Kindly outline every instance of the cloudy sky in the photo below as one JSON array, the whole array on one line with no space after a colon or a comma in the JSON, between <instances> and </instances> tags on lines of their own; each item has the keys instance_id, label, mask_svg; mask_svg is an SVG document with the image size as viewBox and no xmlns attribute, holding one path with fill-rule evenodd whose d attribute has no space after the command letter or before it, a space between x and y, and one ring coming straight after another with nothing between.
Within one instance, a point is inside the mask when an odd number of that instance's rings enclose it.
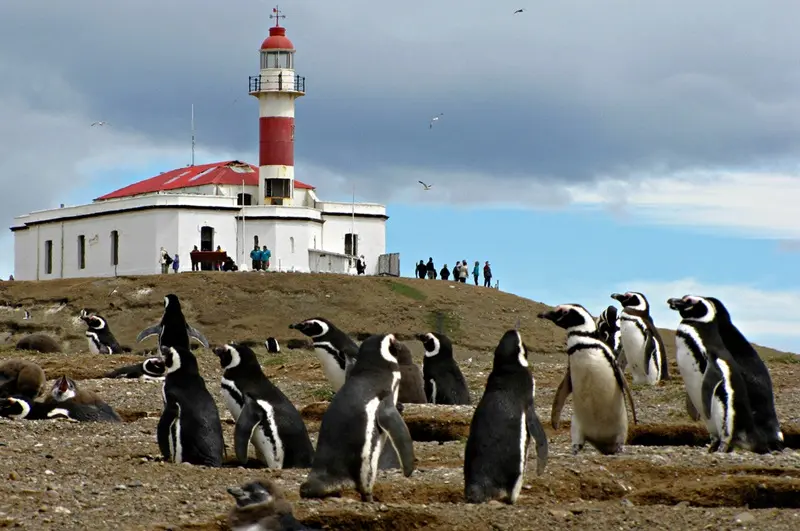
<instances>
[{"instance_id":1,"label":"cloudy sky","mask_svg":"<svg viewBox=\"0 0 800 531\"><path fill-rule=\"evenodd\" d=\"M800 243L800 180L796 175L800 130L799 3L782 0L741 1L631 0L498 0L491 4L470 0L384 2L296 0L284 4L288 34L297 48L296 67L308 89L297 105L296 154L298 179L317 185L322 197L343 198L356 186L358 200L386 202L390 209L389 250L402 252L404 271L410 273L415 260L433 255L437 263L490 258L503 288L549 303L584 301L594 313L612 301L606 295L622 286L651 293L654 301L693 290L722 297L749 337L800 352ZM8 227L15 215L92 198L152 174L185 165L190 159L190 105L195 105L199 163L236 157L256 162L257 106L247 94L247 76L257 74L259 45L268 32L272 4L261 0L209 1L6 0L0 4L0 170L5 190L0 203ZM13 271L10 252L0 258L0 274ZM674 316L660 308L659 324L674 327ZM564 279L565 264L581 264L581 272ZM422 192L416 180L435 183L432 191ZM439 112L445 114L431 131L428 120ZM88 127L95 120L109 121L110 127ZM11 250L11 232L1 236Z\"/></svg>"}]
</instances>

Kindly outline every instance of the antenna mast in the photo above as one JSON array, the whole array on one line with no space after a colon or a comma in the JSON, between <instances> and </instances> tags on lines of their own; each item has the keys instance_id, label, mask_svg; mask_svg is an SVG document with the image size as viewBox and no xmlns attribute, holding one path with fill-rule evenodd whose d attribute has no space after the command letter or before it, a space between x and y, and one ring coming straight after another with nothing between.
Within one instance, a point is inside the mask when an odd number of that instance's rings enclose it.
<instances>
[{"instance_id":1,"label":"antenna mast","mask_svg":"<svg viewBox=\"0 0 800 531\"><path fill-rule=\"evenodd\" d=\"M194 106L195 105L191 104L191 162L190 166L195 166L195 131L194 110Z\"/></svg>"}]
</instances>

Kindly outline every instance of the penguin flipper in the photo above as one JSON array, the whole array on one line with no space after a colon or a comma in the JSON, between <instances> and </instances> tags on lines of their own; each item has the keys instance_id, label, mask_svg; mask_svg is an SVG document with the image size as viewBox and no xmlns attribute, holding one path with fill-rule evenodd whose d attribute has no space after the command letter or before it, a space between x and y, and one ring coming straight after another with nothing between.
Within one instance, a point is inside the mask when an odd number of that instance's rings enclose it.
<instances>
[{"instance_id":1,"label":"penguin flipper","mask_svg":"<svg viewBox=\"0 0 800 531\"><path fill-rule=\"evenodd\" d=\"M624 374L625 370L627 366L627 359L626 354L623 348L620 348L619 354L617 356L617 363L621 372Z\"/></svg>"},{"instance_id":2,"label":"penguin flipper","mask_svg":"<svg viewBox=\"0 0 800 531\"><path fill-rule=\"evenodd\" d=\"M646 375L649 375L650 364L654 357L658 355L656 343L655 338L650 330L646 329L645 333L644 350L644 371Z\"/></svg>"},{"instance_id":3,"label":"penguin flipper","mask_svg":"<svg viewBox=\"0 0 800 531\"><path fill-rule=\"evenodd\" d=\"M540 420L536 414L533 401L531 401L527 408L526 417L527 431L529 436L534 438L536 443L537 459L537 475L541 475L544 471L548 460L548 442L546 434Z\"/></svg>"},{"instance_id":4,"label":"penguin flipper","mask_svg":"<svg viewBox=\"0 0 800 531\"><path fill-rule=\"evenodd\" d=\"M387 435L400 461L403 470L404 476L408 477L413 473L415 466L413 444L411 436L407 426L396 408L391 394L387 394L381 401L378 407L377 414L377 421L378 425Z\"/></svg>"},{"instance_id":5,"label":"penguin flipper","mask_svg":"<svg viewBox=\"0 0 800 531\"><path fill-rule=\"evenodd\" d=\"M687 391L685 396L686 406L687 412L692 420L696 421L700 420L701 416L699 412L694 405Z\"/></svg>"},{"instance_id":6,"label":"penguin flipper","mask_svg":"<svg viewBox=\"0 0 800 531\"><path fill-rule=\"evenodd\" d=\"M572 393L572 388L569 365L568 364L566 373L555 393L551 415L551 424L554 429L558 429L560 425L560 417L567 398Z\"/></svg>"},{"instance_id":7,"label":"penguin flipper","mask_svg":"<svg viewBox=\"0 0 800 531\"><path fill-rule=\"evenodd\" d=\"M248 394L244 394L244 399L245 403L236 421L234 431L234 446L237 459L241 464L245 465L248 461L248 448L254 432L264 419L263 411L258 405Z\"/></svg>"},{"instance_id":8,"label":"penguin flipper","mask_svg":"<svg viewBox=\"0 0 800 531\"><path fill-rule=\"evenodd\" d=\"M178 418L179 409L176 403L166 403L157 427L157 442L160 450L167 463L175 457L171 455L170 440L172 426Z\"/></svg>"},{"instance_id":9,"label":"penguin flipper","mask_svg":"<svg viewBox=\"0 0 800 531\"><path fill-rule=\"evenodd\" d=\"M138 335L136 339L137 343L145 339L155 335L156 337L160 332L162 327L161 324L158 324L147 328L141 331Z\"/></svg>"},{"instance_id":10,"label":"penguin flipper","mask_svg":"<svg viewBox=\"0 0 800 531\"><path fill-rule=\"evenodd\" d=\"M187 325L187 330L189 337L195 339L202 344L205 348L209 348L209 342L201 332L191 326Z\"/></svg>"},{"instance_id":11,"label":"penguin flipper","mask_svg":"<svg viewBox=\"0 0 800 531\"><path fill-rule=\"evenodd\" d=\"M638 423L632 392L624 375L616 364L613 367L617 382L625 397L630 408L634 425Z\"/></svg>"}]
</instances>

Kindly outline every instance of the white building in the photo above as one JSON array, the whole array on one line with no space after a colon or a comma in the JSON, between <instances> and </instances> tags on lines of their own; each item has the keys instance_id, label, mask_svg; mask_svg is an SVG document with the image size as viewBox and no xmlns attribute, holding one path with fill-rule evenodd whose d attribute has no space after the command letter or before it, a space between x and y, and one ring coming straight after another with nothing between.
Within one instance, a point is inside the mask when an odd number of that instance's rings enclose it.
<instances>
[{"instance_id":1,"label":"white building","mask_svg":"<svg viewBox=\"0 0 800 531\"><path fill-rule=\"evenodd\" d=\"M385 253L386 206L378 204L324 202L317 198L314 187L294 179L294 100L304 94L305 79L294 74L294 47L277 22L261 47L261 71L250 79L250 94L259 99L259 167L233 160L175 169L99 197L92 204L33 212L16 218L13 226L15 259L14 278L20 280L151 274L160 273L159 256L161 247L180 257L182 271L191 270L190 253L194 247L210 251L219 246L240 265L250 265L249 252L256 244L272 251L270 270L309 272L352 272L354 257L364 255L368 274L378 274L378 258Z\"/></svg>"}]
</instances>

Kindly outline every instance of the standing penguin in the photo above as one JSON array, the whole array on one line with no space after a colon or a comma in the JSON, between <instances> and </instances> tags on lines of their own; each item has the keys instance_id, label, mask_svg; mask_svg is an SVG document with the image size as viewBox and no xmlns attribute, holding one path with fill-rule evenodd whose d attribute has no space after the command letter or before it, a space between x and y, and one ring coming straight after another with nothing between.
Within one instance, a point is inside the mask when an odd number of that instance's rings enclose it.
<instances>
[{"instance_id":1,"label":"standing penguin","mask_svg":"<svg viewBox=\"0 0 800 531\"><path fill-rule=\"evenodd\" d=\"M102 377L107 378L121 378L151 380L163 380L166 373L166 368L163 361L160 357L152 357L146 359L142 362L134 364L123 366L108 372Z\"/></svg>"},{"instance_id":2,"label":"standing penguin","mask_svg":"<svg viewBox=\"0 0 800 531\"><path fill-rule=\"evenodd\" d=\"M355 341L337 327L330 321L320 316L302 321L298 323L289 325L290 329L297 330L313 340L314 351L322 366L322 370L335 392L339 390L344 383L347 374L352 367L358 354L359 348Z\"/></svg>"},{"instance_id":3,"label":"standing penguin","mask_svg":"<svg viewBox=\"0 0 800 531\"><path fill-rule=\"evenodd\" d=\"M46 383L46 378L43 369L36 363L20 359L12 359L7 361L0 363L0 397L20 396L32 400L38 396Z\"/></svg>"},{"instance_id":4,"label":"standing penguin","mask_svg":"<svg viewBox=\"0 0 800 531\"><path fill-rule=\"evenodd\" d=\"M627 292L623 294L613 293L610 297L620 302L623 308L619 317L621 334L621 343L624 350L626 363L630 368L634 384L643 384L656 385L659 380L670 380L668 362L663 341L649 313L649 304L646 298L642 293L634 292Z\"/></svg>"},{"instance_id":5,"label":"standing penguin","mask_svg":"<svg viewBox=\"0 0 800 531\"><path fill-rule=\"evenodd\" d=\"M272 480L264 479L249 482L241 486L227 488L227 492L236 499L236 506L229 511L227 520L231 531L294 531L313 530L298 521L294 517L291 503L286 499L282 490Z\"/></svg>"},{"instance_id":6,"label":"standing penguin","mask_svg":"<svg viewBox=\"0 0 800 531\"><path fill-rule=\"evenodd\" d=\"M536 317L549 320L567 331L567 347L569 375L569 390L573 395L573 412L571 423L572 453L577 454L588 442L603 454L615 454L621 450L627 438L628 421L625 401L627 397L634 423L637 423L634 402L628 385L608 345L599 338L595 321L583 306L576 304L563 304L550 311L541 313ZM568 394L556 395L553 408L561 408Z\"/></svg>"},{"instance_id":7,"label":"standing penguin","mask_svg":"<svg viewBox=\"0 0 800 531\"><path fill-rule=\"evenodd\" d=\"M164 299L164 312L161 320L158 324L142 330L137 337L137 343L153 335L157 336L159 348L166 346L190 350L190 338L194 338L202 344L205 348L209 348L209 344L204 335L187 323L182 311L180 302L177 296L169 293Z\"/></svg>"},{"instance_id":8,"label":"standing penguin","mask_svg":"<svg viewBox=\"0 0 800 531\"><path fill-rule=\"evenodd\" d=\"M243 464L247 464L249 443L252 441L259 459L270 468L306 468L311 466L314 450L305 425L300 414L286 395L264 375L254 352L247 346L233 343L214 348L213 353L218 356L223 372L221 383L222 393L227 407L236 422L234 432L234 446L238 460Z\"/></svg>"},{"instance_id":9,"label":"standing penguin","mask_svg":"<svg viewBox=\"0 0 800 531\"><path fill-rule=\"evenodd\" d=\"M88 328L85 334L87 338L89 349L92 354L119 354L130 350L130 348L126 349L119 344L111 330L105 318L95 313L89 313L86 309L82 309L80 315L80 319L84 321Z\"/></svg>"},{"instance_id":10,"label":"standing penguin","mask_svg":"<svg viewBox=\"0 0 800 531\"><path fill-rule=\"evenodd\" d=\"M531 439L535 440L537 451L537 475L543 474L548 458L548 441L535 409L534 400L535 390L527 356L528 350L517 330L509 330L502 337L494 352L493 368L489 375L484 393L474 412L466 445L464 462L465 498L468 503L481 503L502 498L508 505L516 502L521 490L527 465L528 452Z\"/></svg>"},{"instance_id":11,"label":"standing penguin","mask_svg":"<svg viewBox=\"0 0 800 531\"><path fill-rule=\"evenodd\" d=\"M67 411L70 418L79 421L118 422L122 421L117 412L108 404L92 391L78 388L77 384L72 379L62 376L53 383L51 394L43 401L47 404Z\"/></svg>"},{"instance_id":12,"label":"standing penguin","mask_svg":"<svg viewBox=\"0 0 800 531\"><path fill-rule=\"evenodd\" d=\"M470 392L465 378L453 356L452 343L446 335L439 333L433 332L415 336L423 344L425 351L423 362L423 374L425 390L428 402L432 404L455 405L467 405L471 404Z\"/></svg>"},{"instance_id":13,"label":"standing penguin","mask_svg":"<svg viewBox=\"0 0 800 531\"><path fill-rule=\"evenodd\" d=\"M756 424L755 405L749 395L742 368L725 346L718 326L719 318L716 298L687 295L681 298L672 298L667 301L670 308L680 313L682 320L676 332L676 341L678 365L688 393L696 409L702 412L702 416L711 437L710 453L718 450L730 451L736 446L759 453L766 453L770 449L762 431L758 430Z\"/></svg>"},{"instance_id":14,"label":"standing penguin","mask_svg":"<svg viewBox=\"0 0 800 531\"><path fill-rule=\"evenodd\" d=\"M403 342L397 342L397 352L396 356L398 360L401 376L398 403L413 403L426 404L427 400L424 388L422 370L414 363L410 349Z\"/></svg>"},{"instance_id":15,"label":"standing penguin","mask_svg":"<svg viewBox=\"0 0 800 531\"><path fill-rule=\"evenodd\" d=\"M408 428L396 408L400 379L397 352L397 341L392 334L371 336L362 343L355 363L345 383L334 396L321 421L316 451L310 473L300 488L301 498L321 498L338 494L345 485L354 483L364 502L373 502L372 491L377 474L379 458L387 438L398 456L405 476L410 476L415 468L413 444Z\"/></svg>"},{"instance_id":16,"label":"standing penguin","mask_svg":"<svg viewBox=\"0 0 800 531\"><path fill-rule=\"evenodd\" d=\"M159 448L166 461L214 467L221 467L223 458L224 446L221 423L217 407L198 369L197 359L188 348L162 346L161 351L167 371L162 392L164 404L163 411L157 426L157 440Z\"/></svg>"}]
</instances>

